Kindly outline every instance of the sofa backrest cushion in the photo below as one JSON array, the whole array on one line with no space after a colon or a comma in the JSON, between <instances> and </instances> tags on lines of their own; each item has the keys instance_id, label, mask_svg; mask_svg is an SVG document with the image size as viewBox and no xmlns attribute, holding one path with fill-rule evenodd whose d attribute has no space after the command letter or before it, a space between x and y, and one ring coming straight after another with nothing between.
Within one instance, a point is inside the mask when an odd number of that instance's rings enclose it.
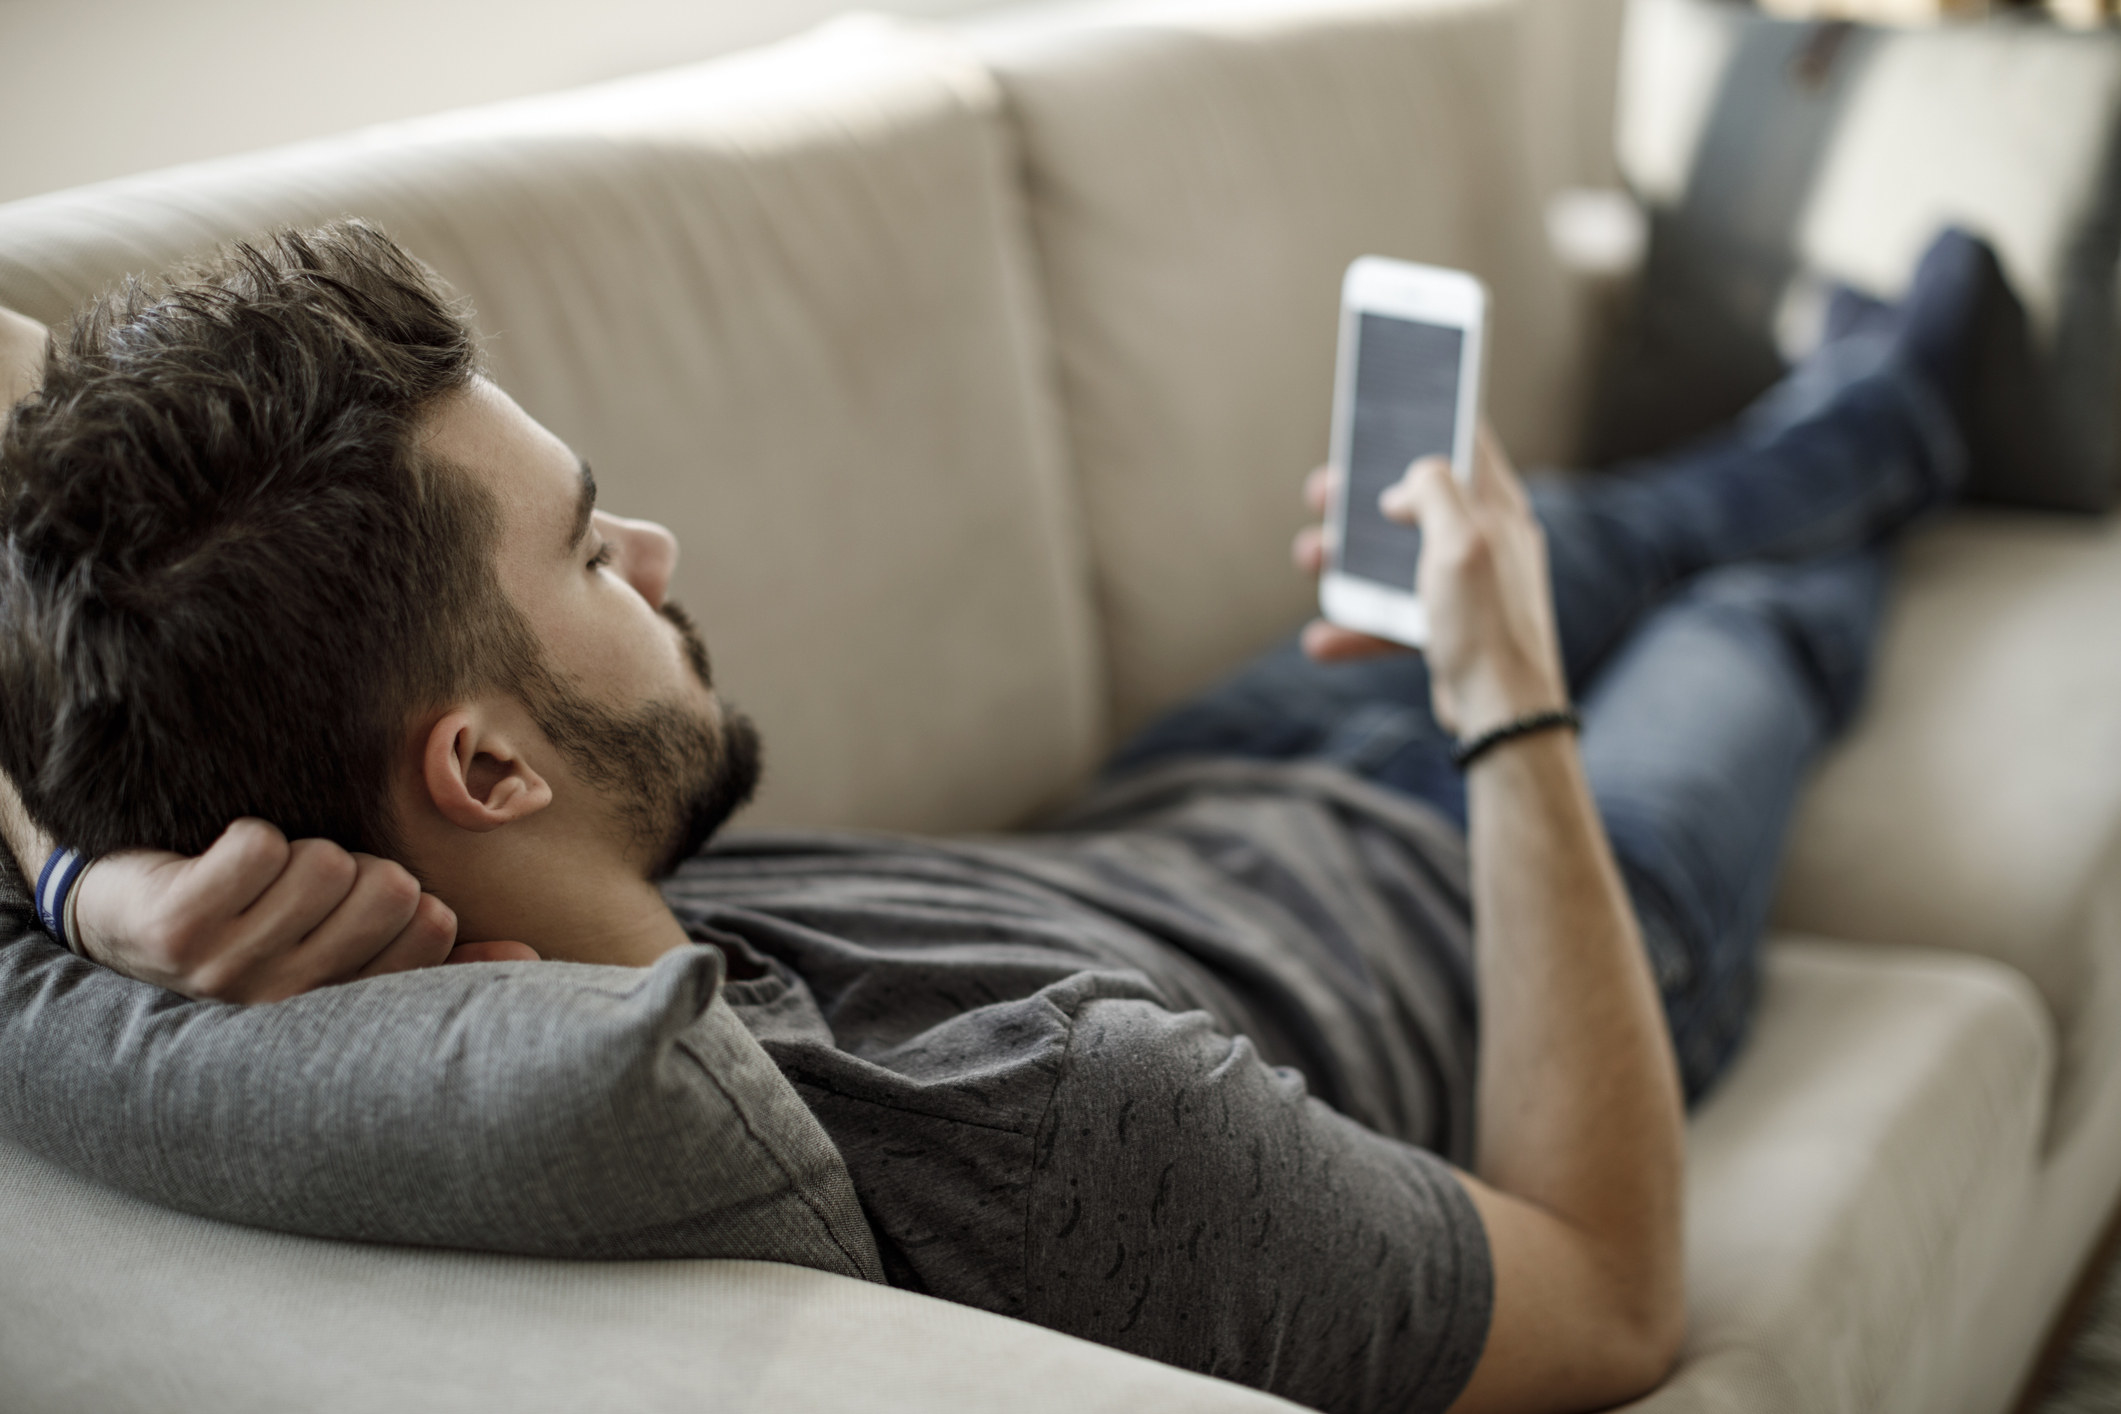
<instances>
[{"instance_id":1,"label":"sofa backrest cushion","mask_svg":"<svg viewBox=\"0 0 2121 1414\"><path fill-rule=\"evenodd\" d=\"M98 1183L189 1213L303 1235L555 1257L766 1259L881 1281L874 1241L837 1148L721 996L722 953L705 945L670 954L649 970L547 963L465 965L369 979L254 1008L187 1000L77 959L43 936L16 893L0 909L0 1135Z\"/></svg>"},{"instance_id":2,"label":"sofa backrest cushion","mask_svg":"<svg viewBox=\"0 0 2121 1414\"><path fill-rule=\"evenodd\" d=\"M1101 742L1099 658L1008 140L991 79L952 42L905 27L853 22L765 51L633 80L0 206L0 301L51 321L118 277L251 230L354 213L375 220L471 298L497 380L592 463L608 509L666 521L685 543L674 591L701 622L725 687L762 725L768 784L749 819L766 823L956 829L1001 825L1053 797L1086 770Z\"/></svg>"},{"instance_id":3,"label":"sofa backrest cushion","mask_svg":"<svg viewBox=\"0 0 2121 1414\"><path fill-rule=\"evenodd\" d=\"M1305 517L1298 492L1306 470L1325 459L1341 276L1351 259L1369 252L1470 269L1488 280L1494 300L1487 403L1508 445L1533 462L1566 454L1575 421L1573 306L1545 247L1520 82L1519 6L1503 3L1217 2L1119 7L995 25L977 39L999 75L1021 134L1035 238L1048 288L1056 355L1105 616L1117 725L1123 731L1293 626L1316 600L1311 586L1288 568L1287 543Z\"/></svg>"},{"instance_id":4,"label":"sofa backrest cushion","mask_svg":"<svg viewBox=\"0 0 2121 1414\"><path fill-rule=\"evenodd\" d=\"M2117 265L2121 265L2121 33L2077 33L2019 20L1908 31L1775 20L1713 0L1634 0L1628 22L1618 134L1623 171L1652 212L1652 239L1637 318L1603 405L1605 450L1632 454L1688 437L1725 419L1782 373L1777 323L1818 301L1788 298L1830 279L1896 298L1935 231L1952 222L1990 239L2028 309L2047 371L2056 447L2026 464L1978 468L1972 494L2053 509L2100 509L2121 489L2121 319L2117 319ZM1801 338L1803 319L1781 325Z\"/></svg>"}]
</instances>

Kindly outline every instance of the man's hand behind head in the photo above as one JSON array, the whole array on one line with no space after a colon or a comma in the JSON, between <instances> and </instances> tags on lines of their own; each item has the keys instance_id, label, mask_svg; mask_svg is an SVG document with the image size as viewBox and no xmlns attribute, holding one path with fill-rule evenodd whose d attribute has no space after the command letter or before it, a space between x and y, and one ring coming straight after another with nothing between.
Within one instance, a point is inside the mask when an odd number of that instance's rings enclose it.
<instances>
[{"instance_id":1,"label":"man's hand behind head","mask_svg":"<svg viewBox=\"0 0 2121 1414\"><path fill-rule=\"evenodd\" d=\"M97 860L77 885L76 917L79 944L89 957L116 970L191 997L238 1002L278 1001L329 984L456 961L534 960L537 954L520 943L486 942L453 947L457 919L399 865L316 838L289 842L272 824L245 818L232 824L204 854L191 858L161 851L128 851Z\"/></svg>"}]
</instances>

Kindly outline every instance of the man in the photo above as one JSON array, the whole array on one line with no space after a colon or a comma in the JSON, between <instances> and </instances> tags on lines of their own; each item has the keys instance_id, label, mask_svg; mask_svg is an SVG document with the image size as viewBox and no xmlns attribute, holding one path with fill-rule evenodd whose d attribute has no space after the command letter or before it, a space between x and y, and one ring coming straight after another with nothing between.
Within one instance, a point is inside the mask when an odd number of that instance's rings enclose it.
<instances>
[{"instance_id":1,"label":"man","mask_svg":"<svg viewBox=\"0 0 2121 1414\"><path fill-rule=\"evenodd\" d=\"M1681 1092L1706 1089L1738 1045L1784 821L1805 763L1854 707L1885 578L1880 544L1964 476L1978 326L2008 299L1986 249L1960 236L1939 242L1902 311L1840 300L1827 346L1724 441L1618 479L1524 491L1491 437L1469 488L1425 462L1388 495L1387 511L1425 531L1421 581L1435 636L1420 659L1323 625L1201 698L1123 749L1108 783L1047 834L961 843L774 836L694 853L751 791L757 735L714 689L705 650L665 593L677 548L666 530L597 511L589 470L476 371L469 337L426 273L376 232L352 222L239 249L165 287L127 289L83 315L0 441L8 533L0 630L0 758L37 826L104 860L80 895L82 943L100 960L193 994L263 999L466 951L644 965L678 947L722 947L730 1002L808 1099L846 1157L894 1281L1268 1388L1322 1408L1590 1409L1640 1394L1667 1371L1680 1341ZM1581 701L1584 732L1525 728ZM1490 743L1458 778L1452 739Z\"/></svg>"}]
</instances>

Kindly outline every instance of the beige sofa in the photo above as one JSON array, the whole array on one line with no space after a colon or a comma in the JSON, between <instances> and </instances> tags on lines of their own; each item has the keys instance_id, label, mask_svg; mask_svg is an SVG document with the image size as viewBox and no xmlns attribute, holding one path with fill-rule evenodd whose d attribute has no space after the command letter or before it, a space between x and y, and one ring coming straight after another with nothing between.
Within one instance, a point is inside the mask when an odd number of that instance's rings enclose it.
<instances>
[{"instance_id":1,"label":"beige sofa","mask_svg":"<svg viewBox=\"0 0 2121 1414\"><path fill-rule=\"evenodd\" d=\"M1491 412L1522 461L1566 460L1584 407L1600 303L1545 247L1541 203L1560 184L1609 182L1618 0L1250 0L1184 10L1061 10L946 32L862 20L727 62L0 206L0 301L50 320L109 279L251 227L356 212L383 222L474 300L497 378L595 464L609 505L670 522L688 546L678 585L714 643L720 674L767 730L771 779L753 820L940 830L1005 825L1067 795L1120 733L1281 634L1306 613L1307 587L1284 568L1299 475L1324 449L1338 271L1365 250L1471 267L1496 291ZM1754 1041L1690 1129L1689 1339L1681 1368L1645 1410L1995 1410L2006 1408L2121 1189L2121 655L2121 534L2113 523L1964 512L1909 546L1872 707L1811 788L1791 853ZM739 1263L573 1264L321 1243L172 1215L79 1181L0 1139L0 1407L8 1411L1246 1409L1277 1401L1005 1319L796 1267Z\"/></svg>"}]
</instances>

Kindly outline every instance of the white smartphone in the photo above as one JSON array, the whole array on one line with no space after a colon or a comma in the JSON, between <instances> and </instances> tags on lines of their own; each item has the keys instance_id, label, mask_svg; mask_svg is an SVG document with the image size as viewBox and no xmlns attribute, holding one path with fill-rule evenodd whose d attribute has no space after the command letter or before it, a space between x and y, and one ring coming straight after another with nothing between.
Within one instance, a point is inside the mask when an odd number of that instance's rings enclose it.
<instances>
[{"instance_id":1,"label":"white smartphone","mask_svg":"<svg viewBox=\"0 0 2121 1414\"><path fill-rule=\"evenodd\" d=\"M1340 473L1327 521L1327 559L1319 586L1323 616L1336 624L1419 648L1427 641L1427 613L1414 588L1422 537L1417 529L1387 520L1377 507L1381 491L1401 478L1412 462L1430 455L1447 455L1462 482L1473 472L1488 294L1479 279L1464 272L1366 255L1351 264L1344 279L1330 459Z\"/></svg>"}]
</instances>

